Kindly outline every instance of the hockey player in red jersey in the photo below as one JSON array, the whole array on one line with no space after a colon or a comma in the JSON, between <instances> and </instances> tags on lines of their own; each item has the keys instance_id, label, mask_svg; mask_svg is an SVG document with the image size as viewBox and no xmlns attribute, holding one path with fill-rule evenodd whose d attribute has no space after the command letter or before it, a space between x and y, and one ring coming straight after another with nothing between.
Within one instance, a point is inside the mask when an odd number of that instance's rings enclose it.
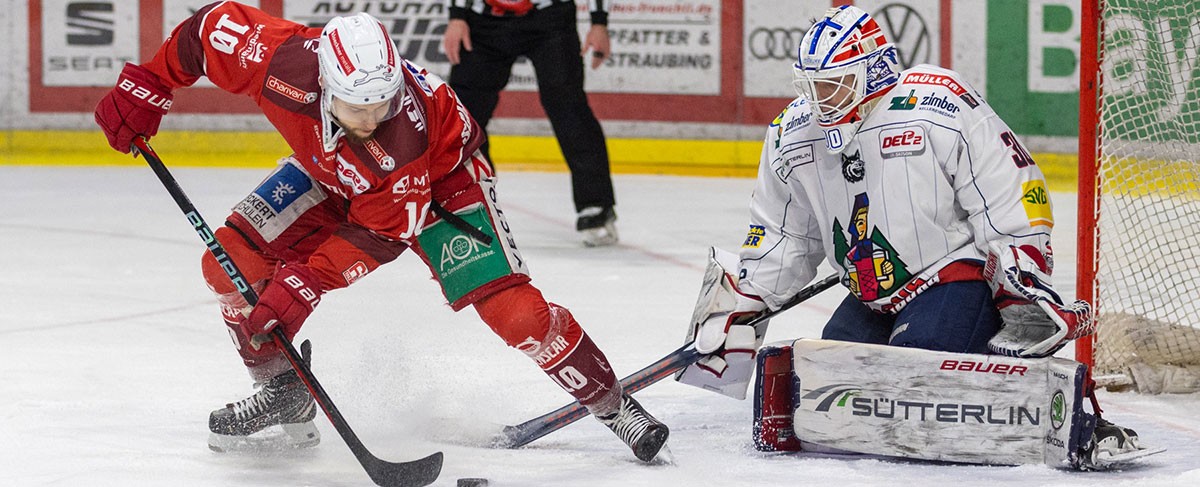
<instances>
[{"instance_id":1,"label":"hockey player in red jersey","mask_svg":"<svg viewBox=\"0 0 1200 487\"><path fill-rule=\"evenodd\" d=\"M651 461L668 438L668 429L623 391L604 355L565 308L546 301L531 279L498 203L490 165L478 150L485 137L444 81L399 56L383 24L366 13L334 18L323 29L307 27L231 1L208 5L180 24L148 63L126 65L114 89L97 105L95 117L114 149L128 153L135 136L155 136L161 117L170 110L173 90L191 85L203 75L226 91L251 97L293 150L263 183L238 204L216 235L261 296L258 304L250 309L214 258L206 254L202 264L205 279L219 297L225 322L254 381L263 387L255 394L210 414L211 448L226 449L267 428L278 424L297 445L317 444L314 400L273 342L262 338L277 326L291 339L326 293L347 286L410 249L426 263L455 311L471 306L502 340L524 353L632 448L639 460Z\"/></svg>"}]
</instances>

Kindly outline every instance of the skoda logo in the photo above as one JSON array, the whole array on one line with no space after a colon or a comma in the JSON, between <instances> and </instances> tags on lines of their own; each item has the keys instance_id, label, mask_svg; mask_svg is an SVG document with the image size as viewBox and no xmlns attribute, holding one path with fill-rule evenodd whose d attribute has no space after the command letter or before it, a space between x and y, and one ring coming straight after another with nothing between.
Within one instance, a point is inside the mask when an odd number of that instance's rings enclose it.
<instances>
[{"instance_id":1,"label":"skoda logo","mask_svg":"<svg viewBox=\"0 0 1200 487\"><path fill-rule=\"evenodd\" d=\"M1066 423L1066 402L1064 393L1060 390L1054 394L1051 401L1050 413L1051 424L1054 429L1059 429Z\"/></svg>"},{"instance_id":2,"label":"skoda logo","mask_svg":"<svg viewBox=\"0 0 1200 487\"><path fill-rule=\"evenodd\" d=\"M793 28L775 27L759 27L750 32L747 47L751 56L758 60L794 60L798 55L798 47L807 29L797 27Z\"/></svg>"}]
</instances>

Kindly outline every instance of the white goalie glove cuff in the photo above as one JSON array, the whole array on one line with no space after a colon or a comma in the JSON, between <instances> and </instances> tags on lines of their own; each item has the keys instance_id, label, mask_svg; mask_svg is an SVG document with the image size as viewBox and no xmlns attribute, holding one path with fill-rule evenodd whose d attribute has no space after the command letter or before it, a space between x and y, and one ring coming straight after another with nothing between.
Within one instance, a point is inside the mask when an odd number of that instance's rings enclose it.
<instances>
[{"instance_id":1,"label":"white goalie glove cuff","mask_svg":"<svg viewBox=\"0 0 1200 487\"><path fill-rule=\"evenodd\" d=\"M1069 341L1092 333L1094 327L1090 305L1082 300L1066 305L1051 286L1048 266L1039 262L1038 256L1029 255L1034 251L992 243L989 247L989 255L983 273L993 292L1002 320L1001 330L988 343L989 349L995 353L1024 358L1046 357L1054 354Z\"/></svg>"},{"instance_id":2,"label":"white goalie glove cuff","mask_svg":"<svg viewBox=\"0 0 1200 487\"><path fill-rule=\"evenodd\" d=\"M687 367L676 376L677 381L719 393L737 399L745 399L748 386L752 377L756 362L757 349L761 345L762 337L756 334L754 327L746 325L732 325L726 337L725 344L720 351L706 355L695 363Z\"/></svg>"},{"instance_id":3,"label":"white goalie glove cuff","mask_svg":"<svg viewBox=\"0 0 1200 487\"><path fill-rule=\"evenodd\" d=\"M701 289L689 327L686 342L693 342L696 350L705 355L700 360L677 375L678 381L711 390L743 400L754 366L755 355L767 328L766 320L754 326L743 324L768 308L759 297L739 291L736 279L727 269L737 269L738 255L716 248L710 248L709 259Z\"/></svg>"},{"instance_id":4,"label":"white goalie glove cuff","mask_svg":"<svg viewBox=\"0 0 1200 487\"><path fill-rule=\"evenodd\" d=\"M701 289L693 313L685 343L694 341L697 350L705 354L717 352L725 347L726 336L731 325L740 322L744 322L766 309L765 303L758 297L743 292L738 289L737 280L728 270L737 268L738 255L713 247L709 251L709 259ZM759 323L760 336L765 333L766 323Z\"/></svg>"}]
</instances>

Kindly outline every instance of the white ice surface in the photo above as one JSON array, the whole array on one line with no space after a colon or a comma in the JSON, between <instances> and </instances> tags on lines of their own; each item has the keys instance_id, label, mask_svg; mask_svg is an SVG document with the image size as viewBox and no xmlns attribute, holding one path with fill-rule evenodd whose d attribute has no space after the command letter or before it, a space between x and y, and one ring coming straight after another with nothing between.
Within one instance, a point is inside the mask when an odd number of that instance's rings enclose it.
<instances>
[{"instance_id":1,"label":"white ice surface","mask_svg":"<svg viewBox=\"0 0 1200 487\"><path fill-rule=\"evenodd\" d=\"M372 484L329 423L318 417L324 441L315 449L274 456L217 454L206 449L208 411L252 392L198 268L202 245L149 168L0 167L0 486L57 486L366 486ZM588 418L518 450L493 450L476 445L500 424L515 424L558 407L569 399L519 352L506 348L470 310L452 314L419 259L408 253L352 287L327 296L300 335L314 341L314 371L366 446L384 460L409 460L444 450L446 463L437 485L453 486L458 477L487 477L493 486L872 485L1200 485L1200 397L1099 393L1110 419L1139 431L1144 443L1170 449L1137 467L1118 472L1078 473L1041 466L981 467L858 459L809 458L756 452L750 438L751 405L666 380L638 394L643 405L671 426L672 465L644 466L602 425ZM742 238L753 180L638 176L617 176L620 246L588 250L577 242L566 174L508 173L501 177L502 202L537 284L550 300L569 307L624 377L681 345L710 244L736 250ZM265 175L263 170L176 169L173 173L212 226L220 225L230 208ZM835 288L774 320L768 341L815 335L845 291ZM1057 285L1069 294L1074 272L1074 194L1055 194Z\"/></svg>"}]
</instances>

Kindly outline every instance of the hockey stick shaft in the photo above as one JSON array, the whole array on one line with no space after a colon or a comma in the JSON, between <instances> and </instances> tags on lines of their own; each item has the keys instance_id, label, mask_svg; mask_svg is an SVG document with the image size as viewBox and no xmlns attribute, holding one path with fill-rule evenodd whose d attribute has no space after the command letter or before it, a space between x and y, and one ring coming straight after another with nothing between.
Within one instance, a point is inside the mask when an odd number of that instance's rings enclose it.
<instances>
[{"instance_id":1,"label":"hockey stick shaft","mask_svg":"<svg viewBox=\"0 0 1200 487\"><path fill-rule=\"evenodd\" d=\"M384 461L375 456L364 446L320 384L302 356L288 339L280 327L274 327L271 336L303 381L330 421L368 474L376 484L386 487L420 487L432 483L440 473L443 453L437 452L425 458L409 462L398 463ZM258 297L241 271L228 254L211 229L159 157L143 137L134 140L134 154L143 156L206 245L209 251L226 272L228 276L249 305L257 305Z\"/></svg>"},{"instance_id":2,"label":"hockey stick shaft","mask_svg":"<svg viewBox=\"0 0 1200 487\"><path fill-rule=\"evenodd\" d=\"M518 448L566 426L588 415L587 409L576 401L553 411L515 426L505 426L502 432L492 442L493 447L504 448ZM655 362L620 381L625 393L633 394L683 369L699 360L703 355L695 349L694 342L689 342ZM749 321L748 325L756 325L789 309L834 286L839 280L837 275L831 275L801 290L778 309L771 311L765 311Z\"/></svg>"}]
</instances>

